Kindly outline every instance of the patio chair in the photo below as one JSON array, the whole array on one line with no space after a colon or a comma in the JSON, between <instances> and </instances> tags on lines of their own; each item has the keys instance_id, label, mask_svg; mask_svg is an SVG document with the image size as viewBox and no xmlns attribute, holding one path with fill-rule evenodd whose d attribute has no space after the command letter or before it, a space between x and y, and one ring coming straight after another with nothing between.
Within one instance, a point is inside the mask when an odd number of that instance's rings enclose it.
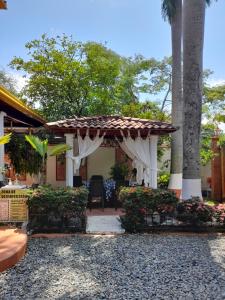
<instances>
[{"instance_id":1,"label":"patio chair","mask_svg":"<svg viewBox=\"0 0 225 300\"><path fill-rule=\"evenodd\" d=\"M99 203L104 211L105 197L105 191L103 179L102 175L101 177L92 176L90 180L89 189L89 203L90 211L93 207L93 204Z\"/></svg>"},{"instance_id":2,"label":"patio chair","mask_svg":"<svg viewBox=\"0 0 225 300\"><path fill-rule=\"evenodd\" d=\"M73 176L73 187L79 187L83 185L82 180L82 176Z\"/></svg>"}]
</instances>

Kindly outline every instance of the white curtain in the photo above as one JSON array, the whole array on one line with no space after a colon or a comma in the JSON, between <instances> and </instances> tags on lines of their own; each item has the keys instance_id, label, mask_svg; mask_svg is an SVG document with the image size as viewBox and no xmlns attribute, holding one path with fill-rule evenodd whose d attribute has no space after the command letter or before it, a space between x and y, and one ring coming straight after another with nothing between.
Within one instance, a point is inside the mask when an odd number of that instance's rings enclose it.
<instances>
[{"instance_id":1,"label":"white curtain","mask_svg":"<svg viewBox=\"0 0 225 300\"><path fill-rule=\"evenodd\" d=\"M137 171L136 178L136 180L138 184L142 184L142 182L144 178L144 167L143 163L139 160L137 158L134 153L134 151L130 151L126 144L124 140L121 143L117 138L117 140L119 144L122 149L132 161L132 165L134 169L135 167Z\"/></svg>"},{"instance_id":2,"label":"white curtain","mask_svg":"<svg viewBox=\"0 0 225 300\"><path fill-rule=\"evenodd\" d=\"M92 153L97 150L98 147L102 144L105 134L103 134L100 138L100 130L98 130L96 135L94 139L92 140L89 135L89 129L87 132L84 138L84 140L80 135L79 129L78 131L77 137L78 141L79 155L74 157L70 157L74 162L74 169L75 173L78 169L79 170L81 162L82 159L88 156Z\"/></svg>"},{"instance_id":3,"label":"white curtain","mask_svg":"<svg viewBox=\"0 0 225 300\"><path fill-rule=\"evenodd\" d=\"M145 187L146 186L152 186L150 171L150 167L151 163L150 158L150 143L149 136L145 139L141 138L140 133L141 132L138 132L138 136L135 140L131 138L130 133L129 131L127 137L124 136L122 131L121 130L121 134L123 137L123 143L126 145L121 147L126 153L125 149L127 148L129 152L133 154L134 160L133 159L135 165L136 163L137 173L137 182L140 184L144 178Z\"/></svg>"}]
</instances>

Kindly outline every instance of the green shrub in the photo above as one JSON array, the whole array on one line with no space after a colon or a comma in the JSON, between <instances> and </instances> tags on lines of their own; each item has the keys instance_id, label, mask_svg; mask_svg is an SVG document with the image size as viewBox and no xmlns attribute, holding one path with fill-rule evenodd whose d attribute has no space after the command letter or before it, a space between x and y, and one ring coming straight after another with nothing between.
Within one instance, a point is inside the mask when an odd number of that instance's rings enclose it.
<instances>
[{"instance_id":1,"label":"green shrub","mask_svg":"<svg viewBox=\"0 0 225 300\"><path fill-rule=\"evenodd\" d=\"M87 204L88 198L88 191L85 187L75 188L54 188L45 186L31 192L27 203L29 211L29 219L28 228L33 231L40 232L50 232L85 231L86 221L85 212Z\"/></svg>"},{"instance_id":2,"label":"green shrub","mask_svg":"<svg viewBox=\"0 0 225 300\"><path fill-rule=\"evenodd\" d=\"M159 174L158 179L158 187L161 189L167 189L169 184L170 175L171 174L167 172L163 172Z\"/></svg>"},{"instance_id":3,"label":"green shrub","mask_svg":"<svg viewBox=\"0 0 225 300\"><path fill-rule=\"evenodd\" d=\"M196 197L191 199L180 202L177 206L177 220L193 225L200 225L200 224L212 221L214 213L214 211L213 207L203 203L199 198Z\"/></svg>"},{"instance_id":4,"label":"green shrub","mask_svg":"<svg viewBox=\"0 0 225 300\"><path fill-rule=\"evenodd\" d=\"M129 169L126 163L116 163L112 168L111 166L110 175L114 180L124 180L125 178L129 173Z\"/></svg>"},{"instance_id":5,"label":"green shrub","mask_svg":"<svg viewBox=\"0 0 225 300\"><path fill-rule=\"evenodd\" d=\"M121 217L121 222L123 227L129 232L140 232L146 229L147 225L147 216L153 218L154 213L158 213L163 221L162 217L173 214L175 210L178 200L173 192L165 190L153 190L149 188L143 187L127 187L121 189L119 196L120 201L122 202L122 206L125 212L125 215Z\"/></svg>"}]
</instances>

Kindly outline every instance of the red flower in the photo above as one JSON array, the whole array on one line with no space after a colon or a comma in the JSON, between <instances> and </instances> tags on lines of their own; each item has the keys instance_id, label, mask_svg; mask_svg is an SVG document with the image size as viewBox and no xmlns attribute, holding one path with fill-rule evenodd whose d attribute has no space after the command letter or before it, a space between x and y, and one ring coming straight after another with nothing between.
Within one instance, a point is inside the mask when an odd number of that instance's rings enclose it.
<instances>
[{"instance_id":1,"label":"red flower","mask_svg":"<svg viewBox=\"0 0 225 300\"><path fill-rule=\"evenodd\" d=\"M139 211L141 214L146 214L146 209L144 208L140 208Z\"/></svg>"}]
</instances>

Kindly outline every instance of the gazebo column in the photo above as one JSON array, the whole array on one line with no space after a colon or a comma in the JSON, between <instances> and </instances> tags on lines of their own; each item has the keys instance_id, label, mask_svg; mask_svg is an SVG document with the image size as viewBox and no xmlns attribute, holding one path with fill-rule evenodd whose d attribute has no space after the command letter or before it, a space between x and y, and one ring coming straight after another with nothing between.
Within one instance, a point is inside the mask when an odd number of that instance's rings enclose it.
<instances>
[{"instance_id":1,"label":"gazebo column","mask_svg":"<svg viewBox=\"0 0 225 300\"><path fill-rule=\"evenodd\" d=\"M0 145L0 182L3 181L3 176L2 171L4 168L4 145ZM3 136L4 134L4 116L6 116L6 113L5 113L1 111L0 112L0 136Z\"/></svg>"},{"instance_id":2,"label":"gazebo column","mask_svg":"<svg viewBox=\"0 0 225 300\"><path fill-rule=\"evenodd\" d=\"M73 154L74 138L74 134L65 134L66 140L66 144L72 148L66 152L66 186L73 187L73 160L70 158L74 156Z\"/></svg>"},{"instance_id":3,"label":"gazebo column","mask_svg":"<svg viewBox=\"0 0 225 300\"><path fill-rule=\"evenodd\" d=\"M78 139L79 138L75 137L74 142L73 146L74 144L74 151L73 152L74 156L78 156L79 154ZM78 170L74 170L74 173L73 174L77 176L79 176L79 168Z\"/></svg>"},{"instance_id":4,"label":"gazebo column","mask_svg":"<svg viewBox=\"0 0 225 300\"><path fill-rule=\"evenodd\" d=\"M149 187L156 189L157 187L157 150L158 136L156 135L151 135L150 138L150 170L151 182L151 186Z\"/></svg>"}]
</instances>

